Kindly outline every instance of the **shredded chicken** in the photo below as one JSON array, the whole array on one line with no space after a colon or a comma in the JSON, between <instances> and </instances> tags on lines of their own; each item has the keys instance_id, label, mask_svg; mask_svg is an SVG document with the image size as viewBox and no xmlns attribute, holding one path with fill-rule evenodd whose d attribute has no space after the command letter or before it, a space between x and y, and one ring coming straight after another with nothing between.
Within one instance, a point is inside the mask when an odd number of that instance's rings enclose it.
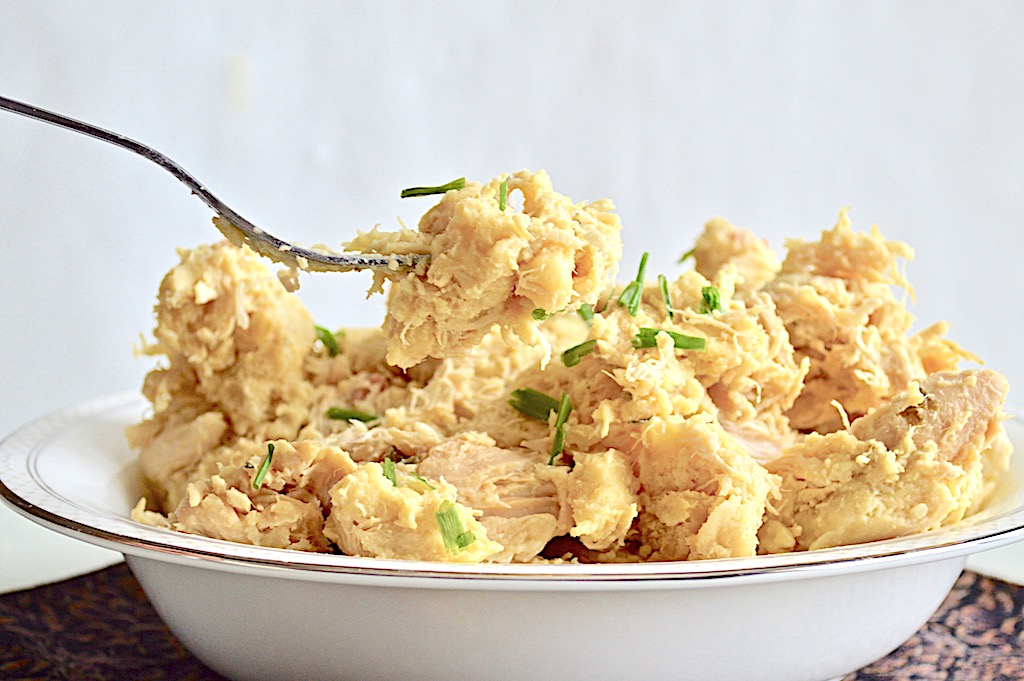
<instances>
[{"instance_id":1,"label":"shredded chicken","mask_svg":"<svg viewBox=\"0 0 1024 681\"><path fill-rule=\"evenodd\" d=\"M467 562L480 562L502 550L502 545L489 539L485 529L475 517L474 511L455 501L456 489L444 481L436 480L432 483L396 484L385 477L381 464L371 462L362 465L354 472L344 477L331 491L333 507L326 524L325 533L344 552L351 555L370 555L383 558ZM459 519L462 531L471 533L472 539L462 551L449 551L436 516L446 502Z\"/></svg>"},{"instance_id":2,"label":"shredded chicken","mask_svg":"<svg viewBox=\"0 0 1024 681\"><path fill-rule=\"evenodd\" d=\"M936 528L961 520L984 492L983 454L1002 433L1000 408L1008 390L1004 377L992 371L938 372L855 421L850 430L810 436L767 465L768 470L782 477L781 499L770 507L762 533L762 550L769 552L820 548L890 538Z\"/></svg>"},{"instance_id":3,"label":"shredded chicken","mask_svg":"<svg viewBox=\"0 0 1024 681\"><path fill-rule=\"evenodd\" d=\"M679 560L753 555L757 546L757 534L769 495L778 487L778 480L761 466L705 412L686 419L670 417L651 425L644 434L644 445L637 456L642 505L639 528L643 542L642 555L655 560Z\"/></svg>"},{"instance_id":4,"label":"shredded chicken","mask_svg":"<svg viewBox=\"0 0 1024 681\"><path fill-rule=\"evenodd\" d=\"M737 291L755 291L774 278L780 268L780 263L766 241L760 239L751 231L737 227L723 218L718 217L709 221L694 245L693 252L696 270L711 281L728 267L735 269L738 281L736 287Z\"/></svg>"},{"instance_id":5,"label":"shredded chicken","mask_svg":"<svg viewBox=\"0 0 1024 681\"><path fill-rule=\"evenodd\" d=\"M494 441L485 435L468 431L431 449L417 468L418 472L427 477L444 480L457 488L459 502L480 512L480 524L488 530L488 536L503 544L503 551L491 558L496 561L527 561L537 556L551 539L564 534L571 527L572 515L563 501L568 470L564 467L548 467L544 455L525 449L508 450L494 446Z\"/></svg>"},{"instance_id":6,"label":"shredded chicken","mask_svg":"<svg viewBox=\"0 0 1024 681\"><path fill-rule=\"evenodd\" d=\"M868 233L855 233L844 210L834 229L824 232L819 242L791 241L779 275L765 286L784 322L797 357L809 359L809 370L803 389L788 414L791 424L801 430L836 431L843 423L833 402L838 402L851 419L861 416L883 399L907 388L911 380L926 375L914 341L907 335L914 319L894 293L893 287L902 287L910 294L909 284L899 269L898 258L912 258L912 251L906 244L885 241L877 228Z\"/></svg>"},{"instance_id":7,"label":"shredded chicken","mask_svg":"<svg viewBox=\"0 0 1024 681\"><path fill-rule=\"evenodd\" d=\"M533 310L555 312L594 302L613 280L621 251L620 222L608 200L576 205L569 198L553 191L547 174L523 171L482 186L471 184L462 190L449 192L421 218L418 232L381 233L375 230L347 243L348 249L379 253L411 252L430 253L430 264L425 274L412 273L393 279L384 328L388 341L388 362L405 369L429 357L444 357L476 345L491 328L497 326L532 342L536 337ZM499 206L499 185L504 180L509 193L522 193L522 211Z\"/></svg>"},{"instance_id":8,"label":"shredded chicken","mask_svg":"<svg viewBox=\"0 0 1024 681\"><path fill-rule=\"evenodd\" d=\"M348 246L368 252L430 254L425 270L392 276L383 328L319 332L299 298L250 251L224 242L185 251L160 285L153 343L143 351L164 358L142 386L153 411L127 433L150 489L131 514L135 520L174 530L261 546L394 559L469 562L697 560L826 548L936 529L984 509L1007 469L1012 449L1001 424L1007 382L995 371L960 368L977 358L948 339L941 321L912 334L913 318L905 306L913 292L902 268L911 248L852 228L846 213L816 241L791 240L782 262L754 233L717 218L708 222L693 248L694 268L626 286L612 284L621 250L618 219L607 200L580 205L553 191L547 174L523 172L446 193L412 231L370 231ZM515 199L498 206L503 181Z\"/></svg>"}]
</instances>

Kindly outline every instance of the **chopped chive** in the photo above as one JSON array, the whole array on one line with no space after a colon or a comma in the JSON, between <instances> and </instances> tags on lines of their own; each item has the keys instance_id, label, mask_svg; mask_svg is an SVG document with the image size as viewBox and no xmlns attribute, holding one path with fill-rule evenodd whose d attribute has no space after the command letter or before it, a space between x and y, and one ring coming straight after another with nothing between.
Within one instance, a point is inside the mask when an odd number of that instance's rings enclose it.
<instances>
[{"instance_id":1,"label":"chopped chive","mask_svg":"<svg viewBox=\"0 0 1024 681\"><path fill-rule=\"evenodd\" d=\"M582 303L577 310L577 313L580 317L586 323L588 327L592 325L594 314L594 307L588 303Z\"/></svg>"},{"instance_id":2,"label":"chopped chive","mask_svg":"<svg viewBox=\"0 0 1024 681\"><path fill-rule=\"evenodd\" d=\"M551 314L541 308L536 308L531 312L531 316L534 320L539 321L543 321L549 318Z\"/></svg>"},{"instance_id":3,"label":"chopped chive","mask_svg":"<svg viewBox=\"0 0 1024 681\"><path fill-rule=\"evenodd\" d=\"M328 418L334 420L354 420L363 422L367 422L375 420L380 417L375 415L356 410L339 407L330 407L325 413Z\"/></svg>"},{"instance_id":4,"label":"chopped chive","mask_svg":"<svg viewBox=\"0 0 1024 681\"><path fill-rule=\"evenodd\" d=\"M413 472L408 473L417 480L425 485L428 489L432 490L436 489L429 481L417 473Z\"/></svg>"},{"instance_id":5,"label":"chopped chive","mask_svg":"<svg viewBox=\"0 0 1024 681\"><path fill-rule=\"evenodd\" d=\"M673 339L674 348L688 350L705 350L706 346L706 339L687 335L667 330L645 327L641 327L632 340L633 347L638 349L658 347L656 338L658 333L666 333Z\"/></svg>"},{"instance_id":6,"label":"chopped chive","mask_svg":"<svg viewBox=\"0 0 1024 681\"><path fill-rule=\"evenodd\" d=\"M692 248L681 256L678 261L678 264L681 264L692 257L695 257L695 248L696 247Z\"/></svg>"},{"instance_id":7,"label":"chopped chive","mask_svg":"<svg viewBox=\"0 0 1024 681\"><path fill-rule=\"evenodd\" d=\"M636 279L627 285L618 298L618 304L627 308L632 316L635 316L639 308L643 292L644 276L649 253L645 251L642 255Z\"/></svg>"},{"instance_id":8,"label":"chopped chive","mask_svg":"<svg viewBox=\"0 0 1024 681\"><path fill-rule=\"evenodd\" d=\"M268 443L268 453L263 459L252 482L253 489L259 489L263 486L265 478L269 471L271 464L275 447L273 443Z\"/></svg>"},{"instance_id":9,"label":"chopped chive","mask_svg":"<svg viewBox=\"0 0 1024 681\"><path fill-rule=\"evenodd\" d=\"M508 192L508 183L507 179L501 182L499 186L499 211L504 212L507 206Z\"/></svg>"},{"instance_id":10,"label":"chopped chive","mask_svg":"<svg viewBox=\"0 0 1024 681\"><path fill-rule=\"evenodd\" d=\"M400 196L404 198L436 194L442 194L450 190L460 190L466 187L466 181L464 177L461 177L439 186L427 186L407 188L402 190Z\"/></svg>"},{"instance_id":11,"label":"chopped chive","mask_svg":"<svg viewBox=\"0 0 1024 681\"><path fill-rule=\"evenodd\" d=\"M555 459L563 453L565 441L565 432L564 428L559 428L555 430L548 465L554 465Z\"/></svg>"},{"instance_id":12,"label":"chopped chive","mask_svg":"<svg viewBox=\"0 0 1024 681\"><path fill-rule=\"evenodd\" d=\"M319 326L315 326L316 335L317 337L327 350L331 357L337 357L339 350L339 346L334 333L323 327Z\"/></svg>"},{"instance_id":13,"label":"chopped chive","mask_svg":"<svg viewBox=\"0 0 1024 681\"><path fill-rule=\"evenodd\" d=\"M597 341L596 339L591 339L570 348L562 352L561 357L564 366L571 367L578 365L583 357L593 352Z\"/></svg>"},{"instance_id":14,"label":"chopped chive","mask_svg":"<svg viewBox=\"0 0 1024 681\"><path fill-rule=\"evenodd\" d=\"M540 421L547 422L550 413L559 409L559 402L553 398L539 391L529 388L523 388L512 391L512 398L508 401L511 406L525 415Z\"/></svg>"},{"instance_id":15,"label":"chopped chive","mask_svg":"<svg viewBox=\"0 0 1024 681\"><path fill-rule=\"evenodd\" d=\"M561 455L564 449L566 436L565 429L565 424L572 410L572 403L567 393L563 390L559 403L555 426L555 430L552 443L548 465L553 465L556 458Z\"/></svg>"},{"instance_id":16,"label":"chopped chive","mask_svg":"<svg viewBox=\"0 0 1024 681\"><path fill-rule=\"evenodd\" d=\"M642 293L635 281L628 283L621 293L618 299L618 305L627 307L631 315L635 315L635 311L639 309L639 304Z\"/></svg>"},{"instance_id":17,"label":"chopped chive","mask_svg":"<svg viewBox=\"0 0 1024 681\"><path fill-rule=\"evenodd\" d=\"M611 303L611 300L614 294L615 286L613 285L600 295L597 302L593 308L594 313L600 313L605 311ZM603 300L604 305L600 305Z\"/></svg>"},{"instance_id":18,"label":"chopped chive","mask_svg":"<svg viewBox=\"0 0 1024 681\"><path fill-rule=\"evenodd\" d=\"M461 519L455 506L450 500L444 500L439 506L435 515L446 551L452 555L456 555L475 541L475 537L473 533L464 529Z\"/></svg>"},{"instance_id":19,"label":"chopped chive","mask_svg":"<svg viewBox=\"0 0 1024 681\"><path fill-rule=\"evenodd\" d=\"M384 459L382 462L383 474L394 486L398 486L395 464L391 459Z\"/></svg>"},{"instance_id":20,"label":"chopped chive","mask_svg":"<svg viewBox=\"0 0 1024 681\"><path fill-rule=\"evenodd\" d=\"M564 426L573 408L571 400L568 394L563 390L559 402L555 425L556 428L560 428Z\"/></svg>"},{"instance_id":21,"label":"chopped chive","mask_svg":"<svg viewBox=\"0 0 1024 681\"><path fill-rule=\"evenodd\" d=\"M706 286L701 288L702 298L699 309L701 314L707 314L713 311L722 311L720 293L718 288L714 286Z\"/></svg>"},{"instance_id":22,"label":"chopped chive","mask_svg":"<svg viewBox=\"0 0 1024 681\"><path fill-rule=\"evenodd\" d=\"M674 313L672 307L671 299L669 291L667 278L662 274L658 274L658 283L664 302L666 311L669 318L674 318Z\"/></svg>"}]
</instances>

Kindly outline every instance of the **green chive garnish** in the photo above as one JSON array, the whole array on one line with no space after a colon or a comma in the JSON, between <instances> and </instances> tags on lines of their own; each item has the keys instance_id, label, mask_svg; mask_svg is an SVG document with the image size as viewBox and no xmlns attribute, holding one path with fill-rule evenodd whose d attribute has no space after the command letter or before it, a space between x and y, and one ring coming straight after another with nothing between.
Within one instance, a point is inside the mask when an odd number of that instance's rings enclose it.
<instances>
[{"instance_id":1,"label":"green chive garnish","mask_svg":"<svg viewBox=\"0 0 1024 681\"><path fill-rule=\"evenodd\" d=\"M376 420L378 416L361 411L339 407L331 407L326 411L326 415L329 419L336 420L355 420L365 422Z\"/></svg>"},{"instance_id":2,"label":"green chive garnish","mask_svg":"<svg viewBox=\"0 0 1024 681\"><path fill-rule=\"evenodd\" d=\"M631 315L635 316L639 308L643 292L644 276L649 253L645 251L641 258L636 279L628 284L618 298L618 304L627 307Z\"/></svg>"},{"instance_id":3,"label":"green chive garnish","mask_svg":"<svg viewBox=\"0 0 1024 681\"><path fill-rule=\"evenodd\" d=\"M669 318L674 318L674 313L672 307L671 299L668 287L668 283L667 278L662 274L658 274L658 282L665 306L665 309Z\"/></svg>"},{"instance_id":4,"label":"green chive garnish","mask_svg":"<svg viewBox=\"0 0 1024 681\"><path fill-rule=\"evenodd\" d=\"M501 182L499 186L499 211L504 212L506 208L507 204L508 192L508 183L507 179Z\"/></svg>"},{"instance_id":5,"label":"green chive garnish","mask_svg":"<svg viewBox=\"0 0 1024 681\"><path fill-rule=\"evenodd\" d=\"M714 286L706 286L701 288L702 300L700 304L699 310L701 314L707 314L713 311L722 311L720 293L718 288Z\"/></svg>"},{"instance_id":6,"label":"green chive garnish","mask_svg":"<svg viewBox=\"0 0 1024 681\"><path fill-rule=\"evenodd\" d=\"M578 365L583 357L593 352L597 341L596 339L591 339L570 348L562 352L561 357L564 366L571 367Z\"/></svg>"},{"instance_id":7,"label":"green chive garnish","mask_svg":"<svg viewBox=\"0 0 1024 681\"><path fill-rule=\"evenodd\" d=\"M555 425L555 430L548 464L552 465L557 457L561 455L564 449L566 436L565 431L565 424L572 410L572 403L567 393L563 391L559 402Z\"/></svg>"},{"instance_id":8,"label":"green chive garnish","mask_svg":"<svg viewBox=\"0 0 1024 681\"><path fill-rule=\"evenodd\" d=\"M531 312L531 316L534 320L539 321L543 321L549 318L551 314L541 308L536 308Z\"/></svg>"},{"instance_id":9,"label":"green chive garnish","mask_svg":"<svg viewBox=\"0 0 1024 681\"><path fill-rule=\"evenodd\" d=\"M509 405L527 416L546 423L550 413L559 409L559 401L541 392L531 388L522 388L512 392L512 397L509 401Z\"/></svg>"},{"instance_id":10,"label":"green chive garnish","mask_svg":"<svg viewBox=\"0 0 1024 681\"><path fill-rule=\"evenodd\" d=\"M319 326L315 326L316 335L317 337L327 350L331 357L336 357L339 351L339 347L335 334L323 327Z\"/></svg>"},{"instance_id":11,"label":"green chive garnish","mask_svg":"<svg viewBox=\"0 0 1024 681\"><path fill-rule=\"evenodd\" d=\"M273 443L268 443L268 453L263 459L252 482L253 489L258 489L263 486L265 478L269 471L272 461L274 450L275 448Z\"/></svg>"},{"instance_id":12,"label":"green chive garnish","mask_svg":"<svg viewBox=\"0 0 1024 681\"><path fill-rule=\"evenodd\" d=\"M394 486L398 486L395 464L391 459L384 459L382 462L383 474Z\"/></svg>"},{"instance_id":13,"label":"green chive garnish","mask_svg":"<svg viewBox=\"0 0 1024 681\"><path fill-rule=\"evenodd\" d=\"M560 428L564 426L573 408L571 400L567 393L563 390L558 405L558 410L555 425L556 428Z\"/></svg>"},{"instance_id":14,"label":"green chive garnish","mask_svg":"<svg viewBox=\"0 0 1024 681\"><path fill-rule=\"evenodd\" d=\"M401 198L404 198L445 193L451 190L460 190L465 188L466 184L465 178L461 177L439 186L427 186L407 188L401 191Z\"/></svg>"},{"instance_id":15,"label":"green chive garnish","mask_svg":"<svg viewBox=\"0 0 1024 681\"><path fill-rule=\"evenodd\" d=\"M645 327L641 327L632 340L633 347L638 349L645 348L652 348L657 347L656 337L658 333L667 333L673 339L674 348L688 350L705 350L706 346L706 339L687 335L667 330Z\"/></svg>"},{"instance_id":16,"label":"green chive garnish","mask_svg":"<svg viewBox=\"0 0 1024 681\"><path fill-rule=\"evenodd\" d=\"M683 254L678 260L678 264L682 264L687 260L695 256L695 248L691 248L691 249Z\"/></svg>"},{"instance_id":17,"label":"green chive garnish","mask_svg":"<svg viewBox=\"0 0 1024 681\"><path fill-rule=\"evenodd\" d=\"M614 284L603 293L601 295L593 308L594 313L599 313L604 312L608 308L612 301L612 297L616 286ZM602 301L604 305L601 305Z\"/></svg>"},{"instance_id":18,"label":"green chive garnish","mask_svg":"<svg viewBox=\"0 0 1024 681\"><path fill-rule=\"evenodd\" d=\"M444 500L439 506L435 515L446 551L452 555L456 555L475 541L475 537L472 532L464 529L461 519L455 506L450 500Z\"/></svg>"},{"instance_id":19,"label":"green chive garnish","mask_svg":"<svg viewBox=\"0 0 1024 681\"><path fill-rule=\"evenodd\" d=\"M588 303L582 303L577 310L578 315L585 321L588 327L592 325L594 314L594 307Z\"/></svg>"},{"instance_id":20,"label":"green chive garnish","mask_svg":"<svg viewBox=\"0 0 1024 681\"><path fill-rule=\"evenodd\" d=\"M424 484L428 489L432 490L436 489L429 481L420 475L414 472L411 472L410 475L420 482Z\"/></svg>"},{"instance_id":21,"label":"green chive garnish","mask_svg":"<svg viewBox=\"0 0 1024 681\"><path fill-rule=\"evenodd\" d=\"M565 432L564 428L559 428L555 430L548 465L554 465L555 459L563 453L565 442Z\"/></svg>"}]
</instances>

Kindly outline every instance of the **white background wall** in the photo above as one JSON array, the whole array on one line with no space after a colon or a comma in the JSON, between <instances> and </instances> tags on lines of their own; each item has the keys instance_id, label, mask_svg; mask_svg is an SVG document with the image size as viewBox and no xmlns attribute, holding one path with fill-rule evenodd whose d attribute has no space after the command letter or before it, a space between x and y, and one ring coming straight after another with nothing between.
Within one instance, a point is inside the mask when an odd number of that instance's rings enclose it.
<instances>
[{"instance_id":1,"label":"white background wall","mask_svg":"<svg viewBox=\"0 0 1024 681\"><path fill-rule=\"evenodd\" d=\"M398 200L399 188L465 176L476 180L523 168L547 168L559 190L579 200L612 197L624 221L625 269L632 269L642 250L652 250L651 272L669 271L708 217L719 214L759 231L778 247L786 235L813 239L848 204L856 228L878 223L888 237L908 241L919 254L909 269L922 325L943 318L953 322L953 338L1008 374L1018 396L1024 382L1021 257L1024 250L1024 4L1013 2L882 2L652 3L592 2L86 3L0 0L0 93L114 129L166 152L252 221L287 239L338 244L359 228L413 221L430 203ZM124 151L0 111L0 434L48 411L97 395L137 389L150 362L132 359L132 343L149 328L157 282L175 260L174 248L217 239L208 210L163 171ZM34 528L5 509L0 512L0 573L17 583L41 581L77 562L107 558ZM366 274L306 278L302 294L327 326L378 323L383 305L363 302Z\"/></svg>"}]
</instances>

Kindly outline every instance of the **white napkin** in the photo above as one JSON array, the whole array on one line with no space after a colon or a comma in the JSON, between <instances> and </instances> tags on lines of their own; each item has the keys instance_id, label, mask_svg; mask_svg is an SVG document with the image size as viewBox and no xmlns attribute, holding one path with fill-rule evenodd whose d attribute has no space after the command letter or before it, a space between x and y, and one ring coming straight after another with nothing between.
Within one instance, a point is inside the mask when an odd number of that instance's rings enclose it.
<instances>
[{"instance_id":1,"label":"white napkin","mask_svg":"<svg viewBox=\"0 0 1024 681\"><path fill-rule=\"evenodd\" d=\"M1013 583L1019 585L1024 585L1024 540L1016 543L970 556L967 562L967 568L987 576Z\"/></svg>"}]
</instances>

